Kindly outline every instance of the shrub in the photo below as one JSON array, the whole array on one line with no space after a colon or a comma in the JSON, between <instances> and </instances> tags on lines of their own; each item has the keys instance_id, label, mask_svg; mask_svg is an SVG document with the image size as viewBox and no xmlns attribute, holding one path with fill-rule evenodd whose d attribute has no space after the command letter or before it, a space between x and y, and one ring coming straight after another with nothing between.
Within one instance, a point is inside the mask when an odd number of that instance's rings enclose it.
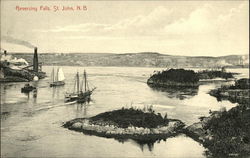
<instances>
[{"instance_id":1,"label":"shrub","mask_svg":"<svg viewBox=\"0 0 250 158\"><path fill-rule=\"evenodd\" d=\"M199 79L197 75L193 70L175 69L171 69L167 70L164 71L160 72L159 72L153 75L148 79L151 80L154 82L166 82L170 81L184 83L196 83L200 80Z\"/></svg>"}]
</instances>

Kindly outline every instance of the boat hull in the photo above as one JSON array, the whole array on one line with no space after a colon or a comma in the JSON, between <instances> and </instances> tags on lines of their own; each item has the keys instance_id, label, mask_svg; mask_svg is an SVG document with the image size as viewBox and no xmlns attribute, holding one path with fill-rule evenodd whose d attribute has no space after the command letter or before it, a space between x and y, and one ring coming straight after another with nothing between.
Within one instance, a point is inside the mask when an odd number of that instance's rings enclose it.
<instances>
[{"instance_id":1,"label":"boat hull","mask_svg":"<svg viewBox=\"0 0 250 158\"><path fill-rule=\"evenodd\" d=\"M65 98L65 102L69 102L76 101L79 103L90 102L90 98L92 93L92 91L88 91L84 92L80 92L79 94L76 93L66 94Z\"/></svg>"},{"instance_id":2,"label":"boat hull","mask_svg":"<svg viewBox=\"0 0 250 158\"><path fill-rule=\"evenodd\" d=\"M35 88L36 90L36 87L30 86L29 87L25 87L21 88L21 93L28 93L34 90Z\"/></svg>"},{"instance_id":3,"label":"boat hull","mask_svg":"<svg viewBox=\"0 0 250 158\"><path fill-rule=\"evenodd\" d=\"M63 81L57 81L52 83L51 82L50 87L62 86L65 85L65 82Z\"/></svg>"}]
</instances>

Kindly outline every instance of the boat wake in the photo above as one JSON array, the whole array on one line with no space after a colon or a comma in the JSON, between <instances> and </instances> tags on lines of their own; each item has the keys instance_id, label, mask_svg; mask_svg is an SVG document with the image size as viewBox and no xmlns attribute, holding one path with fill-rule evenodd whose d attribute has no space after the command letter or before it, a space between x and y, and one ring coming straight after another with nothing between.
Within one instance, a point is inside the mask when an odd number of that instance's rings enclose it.
<instances>
[{"instance_id":1,"label":"boat wake","mask_svg":"<svg viewBox=\"0 0 250 158\"><path fill-rule=\"evenodd\" d=\"M63 103L58 105L54 105L54 103L49 103L52 105L48 105L48 103L44 103L47 105L49 106L45 106L38 108L34 109L33 112L47 110L54 108L63 106L68 105L74 104L78 102L77 101L73 101L71 102Z\"/></svg>"}]
</instances>

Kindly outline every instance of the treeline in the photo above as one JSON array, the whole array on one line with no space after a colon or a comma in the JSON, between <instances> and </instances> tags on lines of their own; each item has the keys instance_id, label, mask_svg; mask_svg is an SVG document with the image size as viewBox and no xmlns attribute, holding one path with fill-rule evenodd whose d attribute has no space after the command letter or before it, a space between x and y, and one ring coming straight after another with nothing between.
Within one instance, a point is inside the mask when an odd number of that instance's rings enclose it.
<instances>
[{"instance_id":1,"label":"treeline","mask_svg":"<svg viewBox=\"0 0 250 158\"><path fill-rule=\"evenodd\" d=\"M149 108L147 112L144 111L140 109L131 108L127 109L125 108L121 108L123 109L116 110L109 112L105 112L90 118L91 121L102 121L106 122L115 123L116 126L122 128L127 128L130 126L148 128L155 128L158 126L168 125L169 120L167 119L167 115L164 116L166 117L162 117L160 113L156 114L152 108Z\"/></svg>"},{"instance_id":2,"label":"treeline","mask_svg":"<svg viewBox=\"0 0 250 158\"><path fill-rule=\"evenodd\" d=\"M198 71L198 75L199 79L208 79L221 78L226 79L233 78L233 73L223 71L215 70L204 70L199 72Z\"/></svg>"},{"instance_id":3,"label":"treeline","mask_svg":"<svg viewBox=\"0 0 250 158\"><path fill-rule=\"evenodd\" d=\"M197 83L199 80L199 76L198 78L197 72L196 74L193 70L175 69L169 69L164 71L158 72L152 75L149 80L153 81L154 82L166 82L170 81L182 83Z\"/></svg>"}]
</instances>

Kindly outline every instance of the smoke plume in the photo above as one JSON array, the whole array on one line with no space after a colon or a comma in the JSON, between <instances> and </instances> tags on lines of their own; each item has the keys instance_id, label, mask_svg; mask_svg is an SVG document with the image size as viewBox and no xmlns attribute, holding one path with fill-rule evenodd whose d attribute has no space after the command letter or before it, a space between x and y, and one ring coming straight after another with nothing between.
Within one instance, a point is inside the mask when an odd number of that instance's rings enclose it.
<instances>
[{"instance_id":1,"label":"smoke plume","mask_svg":"<svg viewBox=\"0 0 250 158\"><path fill-rule=\"evenodd\" d=\"M5 49L1 48L0 49L2 51L7 51Z\"/></svg>"},{"instance_id":2,"label":"smoke plume","mask_svg":"<svg viewBox=\"0 0 250 158\"><path fill-rule=\"evenodd\" d=\"M14 44L19 45L25 46L29 48L30 48L34 49L32 48L36 47L27 41L22 40L20 39L16 39L10 36L2 36L2 40L5 42Z\"/></svg>"}]
</instances>

